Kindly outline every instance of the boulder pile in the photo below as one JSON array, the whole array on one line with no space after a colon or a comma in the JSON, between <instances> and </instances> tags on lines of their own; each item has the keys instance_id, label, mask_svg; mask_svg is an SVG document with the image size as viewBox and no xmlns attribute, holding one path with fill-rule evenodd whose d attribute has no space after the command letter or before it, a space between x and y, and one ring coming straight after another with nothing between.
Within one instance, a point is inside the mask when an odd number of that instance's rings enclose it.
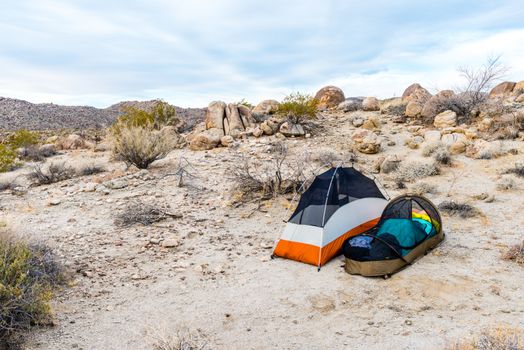
<instances>
[{"instance_id":1,"label":"boulder pile","mask_svg":"<svg viewBox=\"0 0 524 350\"><path fill-rule=\"evenodd\" d=\"M195 150L208 150L214 148L220 144L229 145L236 139L245 134L246 130L252 129L256 123L249 108L243 105L238 105L233 103L227 104L221 101L215 101L210 103L207 109L204 123L205 127L204 130L198 130L188 139L190 149Z\"/></svg>"}]
</instances>

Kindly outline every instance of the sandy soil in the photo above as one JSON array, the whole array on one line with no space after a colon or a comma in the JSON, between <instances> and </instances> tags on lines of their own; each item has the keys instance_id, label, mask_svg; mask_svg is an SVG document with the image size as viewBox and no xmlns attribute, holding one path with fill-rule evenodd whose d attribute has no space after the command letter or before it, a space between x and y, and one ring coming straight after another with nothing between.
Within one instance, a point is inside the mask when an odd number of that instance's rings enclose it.
<instances>
[{"instance_id":1,"label":"sandy soil","mask_svg":"<svg viewBox=\"0 0 524 350\"><path fill-rule=\"evenodd\" d=\"M427 195L436 204L450 198L471 203L482 211L483 215L470 219L442 216L447 239L439 247L413 265L388 279L353 276L343 272L343 257L335 258L318 272L315 267L283 259L269 259L273 244L289 215L289 195L266 202L257 211L255 203L231 207L231 191L234 185L230 169L238 164L241 153L262 158L270 138L244 140L237 149L221 148L206 152L177 150L145 172L126 171L121 163L110 162L108 152L74 151L55 157L76 164L100 163L107 166L107 173L68 180L57 184L32 188L22 197L0 192L0 219L15 230L49 242L74 274L74 285L60 293L54 303L57 326L37 331L28 342L28 349L151 349L152 333L159 331L172 335L181 329L203 332L211 349L439 349L456 340L476 334L486 327L501 325L524 326L523 267L500 259L505 248L522 240L524 179L512 176L517 187L508 191L495 190L501 171L512 165L522 155L509 155L491 160L473 160L462 155L454 156L453 167L443 167L441 175L422 179L437 187L437 193ZM327 119L321 135L302 140L286 140L293 158L330 149L347 159L350 149L349 138L354 128L341 117ZM138 200L153 203L183 216L148 226L116 227L113 219L129 202ZM394 154L411 159L422 158L419 150L410 150L402 144L409 135L405 126L390 124L382 126L384 138L397 142L376 155L359 155L359 168L370 169L379 156ZM177 188L175 177L165 175L173 172L180 157L186 157L194 167L195 178L188 179L187 186ZM407 190L395 190L390 175L377 174L392 196ZM92 183L110 180L117 185L105 192L92 191ZM494 194L496 199L490 204L472 197L483 192ZM177 247L167 248L155 243L162 239L179 241ZM511 144L524 153L522 141Z\"/></svg>"}]
</instances>

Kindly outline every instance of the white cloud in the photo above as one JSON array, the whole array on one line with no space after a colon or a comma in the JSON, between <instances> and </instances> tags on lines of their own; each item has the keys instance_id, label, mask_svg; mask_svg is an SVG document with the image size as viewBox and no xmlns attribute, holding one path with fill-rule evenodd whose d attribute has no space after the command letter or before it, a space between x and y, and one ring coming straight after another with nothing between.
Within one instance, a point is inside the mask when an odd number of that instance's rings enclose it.
<instances>
[{"instance_id":1,"label":"white cloud","mask_svg":"<svg viewBox=\"0 0 524 350\"><path fill-rule=\"evenodd\" d=\"M89 104L104 107L119 100L161 98L181 106L203 106L216 99L235 101L245 98L252 102L268 98L280 99L289 92L299 90L313 93L325 84L339 85L348 96L369 95L384 97L401 94L407 85L417 81L428 87L450 88L460 83L456 68L460 65L480 65L489 54L503 54L502 61L512 67L508 79L524 79L524 67L520 59L524 56L524 30L521 21L524 11L519 2L510 0L492 5L470 1L460 6L443 2L429 5L407 0L398 2L376 1L285 1L248 2L237 0L198 0L186 2L164 0L127 2L123 1L97 2L46 0L23 0L4 6L0 15L0 95L36 101L72 104Z\"/></svg>"}]
</instances>

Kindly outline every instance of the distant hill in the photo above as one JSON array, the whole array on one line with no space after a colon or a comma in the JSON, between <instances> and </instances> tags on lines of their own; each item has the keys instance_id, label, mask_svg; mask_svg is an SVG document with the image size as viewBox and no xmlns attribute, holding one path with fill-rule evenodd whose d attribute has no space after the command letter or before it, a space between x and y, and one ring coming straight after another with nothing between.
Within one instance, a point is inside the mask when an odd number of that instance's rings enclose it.
<instances>
[{"instance_id":1,"label":"distant hill","mask_svg":"<svg viewBox=\"0 0 524 350\"><path fill-rule=\"evenodd\" d=\"M142 109L149 109L157 100L145 101L128 101L120 102L104 109L97 108L89 106L65 106L49 103L35 104L22 100L0 97L0 130L16 130L20 129L39 130L64 129L76 129L99 128L107 127L115 121L121 113L122 107L131 105ZM185 130L192 128L194 125L204 120L205 108L181 108L175 106L178 117L181 121L179 128Z\"/></svg>"}]
</instances>

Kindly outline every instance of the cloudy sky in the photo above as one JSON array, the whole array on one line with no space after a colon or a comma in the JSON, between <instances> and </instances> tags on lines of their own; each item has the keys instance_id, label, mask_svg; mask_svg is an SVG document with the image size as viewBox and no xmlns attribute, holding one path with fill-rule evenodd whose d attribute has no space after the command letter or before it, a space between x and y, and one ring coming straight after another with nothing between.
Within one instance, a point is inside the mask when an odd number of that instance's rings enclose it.
<instances>
[{"instance_id":1,"label":"cloudy sky","mask_svg":"<svg viewBox=\"0 0 524 350\"><path fill-rule=\"evenodd\" d=\"M502 55L502 61L510 67L507 79L524 80L524 6L521 0L493 1L347 0L266 0L262 1L232 0L0 0L0 96L25 99L34 102L51 102L63 104L86 104L104 107L121 100L161 98L180 106L204 106L217 99L233 102L244 98L253 103L268 98L281 99L291 91L314 93L322 86L332 84L341 87L347 96L361 95L383 97L398 96L411 82L420 82L431 90L455 87L461 84L456 70L459 65L479 66L490 55Z\"/></svg>"}]
</instances>

